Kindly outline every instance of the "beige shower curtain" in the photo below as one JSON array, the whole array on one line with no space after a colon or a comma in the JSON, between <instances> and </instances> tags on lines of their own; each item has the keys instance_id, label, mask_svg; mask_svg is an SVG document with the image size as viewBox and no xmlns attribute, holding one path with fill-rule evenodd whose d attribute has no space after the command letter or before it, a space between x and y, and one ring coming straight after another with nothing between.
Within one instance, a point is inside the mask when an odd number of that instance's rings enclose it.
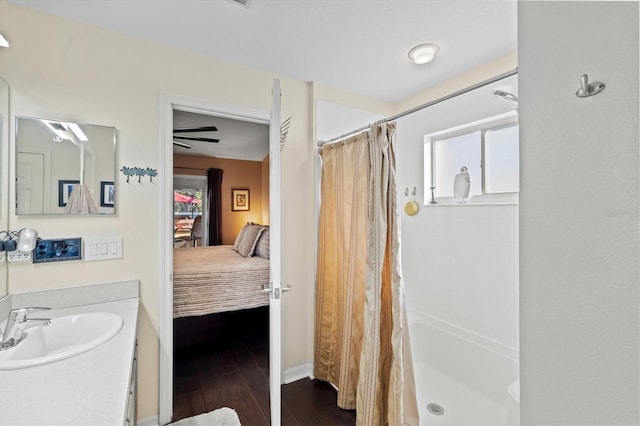
<instances>
[{"instance_id":1,"label":"beige shower curtain","mask_svg":"<svg viewBox=\"0 0 640 426\"><path fill-rule=\"evenodd\" d=\"M399 232L393 144L396 123L381 123L364 132L343 141L321 148L322 166L321 199L319 234L314 365L314 377L331 383L338 388L338 407L356 409L358 425L408 425L419 424L399 256Z\"/></svg>"}]
</instances>

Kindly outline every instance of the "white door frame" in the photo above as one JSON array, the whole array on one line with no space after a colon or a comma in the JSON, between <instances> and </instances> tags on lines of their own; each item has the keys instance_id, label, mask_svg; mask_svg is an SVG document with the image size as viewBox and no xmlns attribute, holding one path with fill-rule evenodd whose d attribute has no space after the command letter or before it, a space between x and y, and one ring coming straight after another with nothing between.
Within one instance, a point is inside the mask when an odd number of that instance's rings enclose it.
<instances>
[{"instance_id":1,"label":"white door frame","mask_svg":"<svg viewBox=\"0 0 640 426\"><path fill-rule=\"evenodd\" d=\"M173 291L172 286L173 260L173 154L172 144L173 124L173 109L234 119L270 125L271 116L269 109L261 109L160 93L158 102L159 108L159 126L158 149L160 156L160 171L158 175L161 192L159 199L160 220L158 234L160 239L159 246L158 329L160 343L159 394L159 425L165 425L171 421L173 409Z\"/></svg>"}]
</instances>

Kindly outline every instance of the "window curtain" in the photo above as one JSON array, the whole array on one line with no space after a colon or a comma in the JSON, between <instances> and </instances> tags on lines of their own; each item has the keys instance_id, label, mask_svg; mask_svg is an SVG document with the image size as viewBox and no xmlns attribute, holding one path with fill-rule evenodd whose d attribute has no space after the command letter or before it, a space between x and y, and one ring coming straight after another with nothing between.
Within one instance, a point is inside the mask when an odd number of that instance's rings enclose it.
<instances>
[{"instance_id":1,"label":"window curtain","mask_svg":"<svg viewBox=\"0 0 640 426\"><path fill-rule=\"evenodd\" d=\"M357 425L418 425L418 415L405 304L405 297L400 265L399 222L396 192L395 160L393 146L395 123L382 123L349 139L321 148L322 170L319 234L314 365L314 377L332 383L338 390L338 407L356 410Z\"/></svg>"},{"instance_id":2,"label":"window curtain","mask_svg":"<svg viewBox=\"0 0 640 426\"><path fill-rule=\"evenodd\" d=\"M222 245L222 185L223 169L207 169L207 191L208 195L207 199L208 213L208 245Z\"/></svg>"}]
</instances>

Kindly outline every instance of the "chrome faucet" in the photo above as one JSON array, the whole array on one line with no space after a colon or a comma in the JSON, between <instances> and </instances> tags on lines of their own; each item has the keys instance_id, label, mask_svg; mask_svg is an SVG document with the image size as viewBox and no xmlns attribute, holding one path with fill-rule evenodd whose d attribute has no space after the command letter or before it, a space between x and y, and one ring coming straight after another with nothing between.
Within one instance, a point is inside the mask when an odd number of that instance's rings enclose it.
<instances>
[{"instance_id":1,"label":"chrome faucet","mask_svg":"<svg viewBox=\"0 0 640 426\"><path fill-rule=\"evenodd\" d=\"M14 309L10 311L0 343L0 351L14 347L26 337L26 333L24 331L30 328L42 325L43 326L50 325L50 319L44 318L27 318L27 316L30 312L43 311L48 310L52 308L40 307L28 307L26 308Z\"/></svg>"}]
</instances>

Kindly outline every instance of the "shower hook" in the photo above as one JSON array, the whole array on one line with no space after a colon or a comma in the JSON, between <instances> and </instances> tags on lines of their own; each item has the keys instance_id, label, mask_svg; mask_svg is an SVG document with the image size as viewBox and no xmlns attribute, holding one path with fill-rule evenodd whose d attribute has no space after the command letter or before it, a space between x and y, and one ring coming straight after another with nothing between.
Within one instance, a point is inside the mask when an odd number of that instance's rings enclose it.
<instances>
[{"instance_id":1,"label":"shower hook","mask_svg":"<svg viewBox=\"0 0 640 426\"><path fill-rule=\"evenodd\" d=\"M417 190L415 186L414 186L412 191L411 194L414 198L416 196ZM407 196L409 195L409 191L408 187L405 187L405 191L404 192L405 196Z\"/></svg>"},{"instance_id":2,"label":"shower hook","mask_svg":"<svg viewBox=\"0 0 640 426\"><path fill-rule=\"evenodd\" d=\"M583 98L592 96L597 94L604 90L606 86L603 82L597 82L589 83L587 74L583 74L580 78L580 82L581 86L579 90L576 92L576 96Z\"/></svg>"}]
</instances>

